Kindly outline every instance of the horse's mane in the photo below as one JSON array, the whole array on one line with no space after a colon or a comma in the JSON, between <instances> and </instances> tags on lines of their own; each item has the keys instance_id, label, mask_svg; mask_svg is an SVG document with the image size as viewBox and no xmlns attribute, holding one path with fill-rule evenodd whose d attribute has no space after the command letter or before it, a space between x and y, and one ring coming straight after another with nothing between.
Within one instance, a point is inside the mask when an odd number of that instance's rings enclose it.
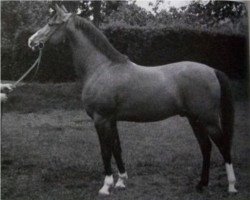
<instances>
[{"instance_id":1,"label":"horse's mane","mask_svg":"<svg viewBox=\"0 0 250 200\"><path fill-rule=\"evenodd\" d=\"M76 29L80 29L88 38L95 46L98 50L105 55L110 59L115 62L125 62L128 60L127 56L124 55L114 48L103 33L95 27L92 23L85 19L76 15L74 17L74 21Z\"/></svg>"}]
</instances>

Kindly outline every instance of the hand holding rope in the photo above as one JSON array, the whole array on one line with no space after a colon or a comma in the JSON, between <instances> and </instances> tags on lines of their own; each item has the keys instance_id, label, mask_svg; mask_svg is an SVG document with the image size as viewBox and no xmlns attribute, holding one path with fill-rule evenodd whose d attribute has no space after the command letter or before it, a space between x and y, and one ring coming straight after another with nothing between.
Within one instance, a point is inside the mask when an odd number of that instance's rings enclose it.
<instances>
[{"instance_id":1,"label":"hand holding rope","mask_svg":"<svg viewBox=\"0 0 250 200\"><path fill-rule=\"evenodd\" d=\"M7 95L4 93L9 93L13 91L13 89L28 75L36 66L37 68L37 69L33 77L34 78L39 68L40 62L41 62L42 52L42 48L43 46L39 48L39 55L38 57L32 66L12 85L10 84L2 84L1 82L0 87L1 85L0 101L3 102L7 100ZM8 89L8 92L3 92L2 94L2 90L5 90L3 89Z\"/></svg>"}]
</instances>

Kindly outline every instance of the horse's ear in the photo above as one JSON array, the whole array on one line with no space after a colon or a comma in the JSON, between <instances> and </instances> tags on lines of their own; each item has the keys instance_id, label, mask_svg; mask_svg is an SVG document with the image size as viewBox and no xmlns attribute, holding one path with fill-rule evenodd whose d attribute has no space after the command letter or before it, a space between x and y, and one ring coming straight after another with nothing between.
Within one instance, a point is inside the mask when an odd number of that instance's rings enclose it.
<instances>
[{"instance_id":1,"label":"horse's ear","mask_svg":"<svg viewBox=\"0 0 250 200\"><path fill-rule=\"evenodd\" d=\"M67 13L68 13L68 12L64 5L61 6L61 7L64 12Z\"/></svg>"},{"instance_id":2,"label":"horse's ear","mask_svg":"<svg viewBox=\"0 0 250 200\"><path fill-rule=\"evenodd\" d=\"M55 6L55 9L58 15L62 15L63 13L63 11L58 5L57 3Z\"/></svg>"},{"instance_id":3,"label":"horse's ear","mask_svg":"<svg viewBox=\"0 0 250 200\"><path fill-rule=\"evenodd\" d=\"M64 11L64 9L59 7L57 3L55 7L58 17L59 16L60 17L62 21L66 22L69 18L71 15L71 13L68 13ZM65 10L66 10L66 9L64 6Z\"/></svg>"}]
</instances>

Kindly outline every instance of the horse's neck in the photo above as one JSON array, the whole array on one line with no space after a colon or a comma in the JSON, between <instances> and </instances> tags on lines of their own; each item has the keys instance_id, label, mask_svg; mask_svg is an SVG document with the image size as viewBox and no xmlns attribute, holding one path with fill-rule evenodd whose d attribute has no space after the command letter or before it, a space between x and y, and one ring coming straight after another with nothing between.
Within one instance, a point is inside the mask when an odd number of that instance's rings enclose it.
<instances>
[{"instance_id":1,"label":"horse's neck","mask_svg":"<svg viewBox=\"0 0 250 200\"><path fill-rule=\"evenodd\" d=\"M81 31L77 30L76 30L73 35L70 36L70 45L72 49L73 55L74 64L76 68L76 71L81 78L86 79L92 75L97 69L111 62L111 61L96 48Z\"/></svg>"}]
</instances>

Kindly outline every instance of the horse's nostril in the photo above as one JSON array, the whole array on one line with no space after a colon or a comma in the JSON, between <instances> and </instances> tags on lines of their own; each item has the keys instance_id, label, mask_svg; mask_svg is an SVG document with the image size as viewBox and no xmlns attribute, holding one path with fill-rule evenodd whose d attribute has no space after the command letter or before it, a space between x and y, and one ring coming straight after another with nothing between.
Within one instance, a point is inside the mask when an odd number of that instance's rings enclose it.
<instances>
[{"instance_id":1,"label":"horse's nostril","mask_svg":"<svg viewBox=\"0 0 250 200\"><path fill-rule=\"evenodd\" d=\"M44 47L44 43L39 43L38 47L40 48L38 49L42 49Z\"/></svg>"}]
</instances>

